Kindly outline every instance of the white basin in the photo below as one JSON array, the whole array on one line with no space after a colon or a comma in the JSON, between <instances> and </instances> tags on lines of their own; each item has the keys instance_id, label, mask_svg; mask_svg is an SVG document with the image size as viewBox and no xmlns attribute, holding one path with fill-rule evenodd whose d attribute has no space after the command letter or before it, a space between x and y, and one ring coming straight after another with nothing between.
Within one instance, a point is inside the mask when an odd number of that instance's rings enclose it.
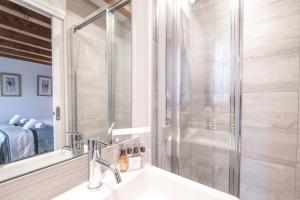
<instances>
[{"instance_id":1,"label":"white basin","mask_svg":"<svg viewBox=\"0 0 300 200\"><path fill-rule=\"evenodd\" d=\"M55 198L55 200L78 200L82 199L93 200L186 200L238 200L237 198L217 190L208 187L173 174L152 166L149 166L142 170L134 172L124 173L122 175L123 182L118 185L111 180L113 180L111 176L106 181L100 189L96 191L91 191L87 189L87 183L84 183L66 192Z\"/></svg>"}]
</instances>

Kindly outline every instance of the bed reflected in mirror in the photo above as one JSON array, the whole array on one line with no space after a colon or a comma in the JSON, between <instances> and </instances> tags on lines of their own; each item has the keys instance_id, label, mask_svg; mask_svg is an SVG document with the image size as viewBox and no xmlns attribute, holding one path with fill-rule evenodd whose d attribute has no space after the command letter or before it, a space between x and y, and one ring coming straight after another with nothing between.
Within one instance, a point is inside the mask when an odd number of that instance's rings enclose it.
<instances>
[{"instance_id":1,"label":"bed reflected in mirror","mask_svg":"<svg viewBox=\"0 0 300 200\"><path fill-rule=\"evenodd\" d=\"M8 0L4 0L0 2L0 175L0 183L5 181L57 163L69 159L73 157L73 153L64 148L67 129L65 125L66 117L65 106L64 102L67 97L64 93L66 90L64 79L64 63L62 57L64 51L62 46L64 39L63 31L64 20L44 12L42 8L38 9L33 6L24 7Z\"/></svg>"},{"instance_id":2,"label":"bed reflected in mirror","mask_svg":"<svg viewBox=\"0 0 300 200\"><path fill-rule=\"evenodd\" d=\"M0 165L13 162L54 151L58 137L55 137L55 122L53 119L53 98L57 98L53 93L53 88L52 77L54 74L52 68L51 18L45 16L25 8L6 0L0 2L2 8L0 13L1 17L0 38L0 77L1 81L0 112Z\"/></svg>"}]
</instances>

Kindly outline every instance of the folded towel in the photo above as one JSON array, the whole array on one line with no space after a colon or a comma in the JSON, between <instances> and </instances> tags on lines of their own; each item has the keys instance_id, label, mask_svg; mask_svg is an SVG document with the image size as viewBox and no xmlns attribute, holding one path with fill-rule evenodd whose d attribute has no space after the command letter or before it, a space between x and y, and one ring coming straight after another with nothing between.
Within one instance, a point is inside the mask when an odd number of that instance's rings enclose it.
<instances>
[{"instance_id":1,"label":"folded towel","mask_svg":"<svg viewBox=\"0 0 300 200\"><path fill-rule=\"evenodd\" d=\"M37 121L38 120L32 119L30 119L22 128L27 130L31 128L33 128Z\"/></svg>"},{"instance_id":2,"label":"folded towel","mask_svg":"<svg viewBox=\"0 0 300 200\"><path fill-rule=\"evenodd\" d=\"M18 121L19 123L20 117L21 119L20 115L16 114L9 120L9 124L16 124Z\"/></svg>"},{"instance_id":3,"label":"folded towel","mask_svg":"<svg viewBox=\"0 0 300 200\"><path fill-rule=\"evenodd\" d=\"M43 122L40 121L38 122L34 125L34 128L38 129L43 128L45 128L47 125Z\"/></svg>"}]
</instances>

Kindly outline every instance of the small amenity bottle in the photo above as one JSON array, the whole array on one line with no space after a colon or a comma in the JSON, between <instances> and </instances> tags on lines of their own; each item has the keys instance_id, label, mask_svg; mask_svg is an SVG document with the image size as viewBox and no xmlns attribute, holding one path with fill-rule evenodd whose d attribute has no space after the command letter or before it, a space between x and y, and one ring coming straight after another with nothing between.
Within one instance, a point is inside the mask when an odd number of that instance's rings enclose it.
<instances>
[{"instance_id":1,"label":"small amenity bottle","mask_svg":"<svg viewBox=\"0 0 300 200\"><path fill-rule=\"evenodd\" d=\"M141 146L140 149L141 164L141 168L143 168L145 165L145 149L146 151L145 146Z\"/></svg>"},{"instance_id":2,"label":"small amenity bottle","mask_svg":"<svg viewBox=\"0 0 300 200\"><path fill-rule=\"evenodd\" d=\"M132 148L127 148L127 156L128 158L132 157L133 153L133 152Z\"/></svg>"},{"instance_id":3,"label":"small amenity bottle","mask_svg":"<svg viewBox=\"0 0 300 200\"><path fill-rule=\"evenodd\" d=\"M130 158L129 156L129 171L136 170L141 168L141 159L139 151L139 148L138 147L134 147L133 150L133 154Z\"/></svg>"},{"instance_id":4,"label":"small amenity bottle","mask_svg":"<svg viewBox=\"0 0 300 200\"><path fill-rule=\"evenodd\" d=\"M126 152L126 150L125 149L121 149L120 155L119 157L120 171L122 172L126 172L128 169L128 158Z\"/></svg>"}]
</instances>

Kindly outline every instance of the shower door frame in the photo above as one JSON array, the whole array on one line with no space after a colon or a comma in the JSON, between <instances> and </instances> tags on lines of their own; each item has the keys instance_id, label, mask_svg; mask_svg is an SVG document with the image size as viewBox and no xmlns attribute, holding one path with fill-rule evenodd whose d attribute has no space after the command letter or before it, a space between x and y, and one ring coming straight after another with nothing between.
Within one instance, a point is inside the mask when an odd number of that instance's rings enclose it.
<instances>
[{"instance_id":1,"label":"shower door frame","mask_svg":"<svg viewBox=\"0 0 300 200\"><path fill-rule=\"evenodd\" d=\"M153 68L157 76L157 81L153 98L156 106L153 110L155 118L152 125L153 129L157 131L152 138L156 140L156 161L157 167L165 168L164 163L164 156L161 155L167 151L164 142L164 134L171 134L171 166L168 170L175 174L179 174L180 149L180 115L179 111L180 105L180 71L182 46L181 35L181 9L179 5L181 0L155 0L154 13L155 18L154 23L154 31L155 45L154 50L156 55ZM241 105L242 99L241 95L242 85L242 63L243 7L243 0L231 0L231 73L230 96L230 124L229 159L229 193L235 196L239 197L240 191L240 177L241 137ZM164 12L171 12L169 24L166 19L168 14ZM171 48L171 55L168 55L168 47ZM167 96L167 92L171 98L168 103ZM166 76L168 72L172 74L171 77ZM167 39L171 36L171 42Z\"/></svg>"}]
</instances>

